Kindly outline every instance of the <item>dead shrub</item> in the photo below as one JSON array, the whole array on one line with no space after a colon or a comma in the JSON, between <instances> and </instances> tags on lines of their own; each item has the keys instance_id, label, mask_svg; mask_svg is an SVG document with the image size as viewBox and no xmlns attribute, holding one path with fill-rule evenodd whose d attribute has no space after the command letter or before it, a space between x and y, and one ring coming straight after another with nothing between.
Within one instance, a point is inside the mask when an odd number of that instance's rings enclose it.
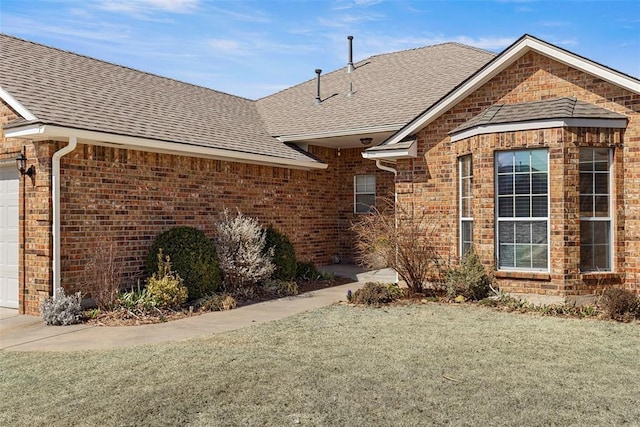
<instances>
[{"instance_id":1,"label":"dead shrub","mask_svg":"<svg viewBox=\"0 0 640 427\"><path fill-rule=\"evenodd\" d=\"M124 267L120 247L110 238L105 238L101 245L98 245L92 253L90 258L85 267L87 279L80 287L84 294L93 298L96 305L100 308L105 309L109 309L116 300L122 287L124 275Z\"/></svg>"},{"instance_id":2,"label":"dead shrub","mask_svg":"<svg viewBox=\"0 0 640 427\"><path fill-rule=\"evenodd\" d=\"M599 300L598 304L606 317L620 321L630 321L635 317L640 317L640 301L639 297L629 290L616 288L613 288L605 290Z\"/></svg>"},{"instance_id":3,"label":"dead shrub","mask_svg":"<svg viewBox=\"0 0 640 427\"><path fill-rule=\"evenodd\" d=\"M378 306L390 303L398 299L402 294L402 290L395 284L385 284L374 282L367 282L362 288L355 291L351 298L351 303L373 306Z\"/></svg>"},{"instance_id":4,"label":"dead shrub","mask_svg":"<svg viewBox=\"0 0 640 427\"><path fill-rule=\"evenodd\" d=\"M411 293L422 293L427 284L442 286L443 282L446 263L437 250L435 233L439 225L438 218L423 211L416 210L413 205L396 204L392 199L381 198L377 200L382 209L373 208L371 214L361 216L352 228L356 235L357 261L364 266L377 269L385 267L392 267L406 283Z\"/></svg>"}]
</instances>

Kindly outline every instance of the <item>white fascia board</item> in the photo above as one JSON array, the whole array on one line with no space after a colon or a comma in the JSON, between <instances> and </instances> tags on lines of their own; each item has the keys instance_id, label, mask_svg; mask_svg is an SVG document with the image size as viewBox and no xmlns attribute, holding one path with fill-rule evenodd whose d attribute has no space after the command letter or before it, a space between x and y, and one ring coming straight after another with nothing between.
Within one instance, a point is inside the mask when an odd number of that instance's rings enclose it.
<instances>
[{"instance_id":1,"label":"white fascia board","mask_svg":"<svg viewBox=\"0 0 640 427\"><path fill-rule=\"evenodd\" d=\"M384 159L391 160L400 159L417 158L417 144L415 141L411 146L405 149L394 149L391 146L389 150L380 150L366 151L361 153L363 158L376 160L379 159Z\"/></svg>"},{"instance_id":2,"label":"white fascia board","mask_svg":"<svg viewBox=\"0 0 640 427\"><path fill-rule=\"evenodd\" d=\"M81 140L88 141L94 145L106 145L132 148L141 150L178 155L183 155L221 160L308 170L315 169L326 169L329 165L322 163L308 162L271 156L233 151L216 148L185 144L119 135L93 131L70 128L52 125L32 125L22 128L8 129L4 132L6 137L37 137L38 139L75 137Z\"/></svg>"},{"instance_id":3,"label":"white fascia board","mask_svg":"<svg viewBox=\"0 0 640 427\"><path fill-rule=\"evenodd\" d=\"M10 106L14 110L21 116L26 120L35 120L38 118L31 113L31 112L12 96L0 86L0 98Z\"/></svg>"},{"instance_id":4,"label":"white fascia board","mask_svg":"<svg viewBox=\"0 0 640 427\"><path fill-rule=\"evenodd\" d=\"M402 123L403 124L397 124L377 126L369 127L357 128L341 131L333 131L313 133L284 135L278 136L277 139L283 142L292 142L317 139L349 136L385 132L392 132L400 129L406 124Z\"/></svg>"},{"instance_id":5,"label":"white fascia board","mask_svg":"<svg viewBox=\"0 0 640 427\"><path fill-rule=\"evenodd\" d=\"M542 129L572 127L595 128L613 128L624 129L627 125L627 119L598 119L576 118L549 120L534 121L505 123L481 126L477 126L451 135L451 142L459 141L473 136L494 133L498 133Z\"/></svg>"},{"instance_id":6,"label":"white fascia board","mask_svg":"<svg viewBox=\"0 0 640 427\"><path fill-rule=\"evenodd\" d=\"M509 66L519 58L531 50L537 51L541 54L585 72L591 74L636 93L640 93L640 82L632 78L613 71L603 66L596 64L591 61L525 35L522 40L501 53L496 59L478 73L466 81L461 86L424 113L416 118L385 143L389 145L400 142L403 138L418 131L472 93Z\"/></svg>"}]
</instances>

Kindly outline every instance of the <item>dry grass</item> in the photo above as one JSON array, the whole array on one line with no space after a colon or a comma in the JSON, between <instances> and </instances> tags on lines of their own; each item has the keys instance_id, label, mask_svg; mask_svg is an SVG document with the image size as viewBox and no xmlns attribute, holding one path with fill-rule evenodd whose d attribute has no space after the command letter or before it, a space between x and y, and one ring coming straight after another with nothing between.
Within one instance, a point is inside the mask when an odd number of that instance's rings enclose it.
<instances>
[{"instance_id":1,"label":"dry grass","mask_svg":"<svg viewBox=\"0 0 640 427\"><path fill-rule=\"evenodd\" d=\"M480 308L428 304L378 309L336 306L305 313L285 320L192 341L119 350L70 353L0 352L0 425L217 425L321 425L326 426L351 425L634 425L640 421L640 325L588 320L564 319L502 313Z\"/></svg>"}]
</instances>

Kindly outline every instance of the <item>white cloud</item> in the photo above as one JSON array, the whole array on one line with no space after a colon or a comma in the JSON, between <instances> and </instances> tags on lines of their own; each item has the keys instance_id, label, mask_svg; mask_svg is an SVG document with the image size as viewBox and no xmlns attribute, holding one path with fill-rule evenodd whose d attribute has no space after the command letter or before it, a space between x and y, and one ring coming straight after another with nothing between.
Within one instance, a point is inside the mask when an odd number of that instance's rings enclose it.
<instances>
[{"instance_id":1,"label":"white cloud","mask_svg":"<svg viewBox=\"0 0 640 427\"><path fill-rule=\"evenodd\" d=\"M199 4L199 0L99 0L94 4L99 9L107 11L137 15L143 15L151 12L160 11L174 13L190 13L196 10Z\"/></svg>"}]
</instances>

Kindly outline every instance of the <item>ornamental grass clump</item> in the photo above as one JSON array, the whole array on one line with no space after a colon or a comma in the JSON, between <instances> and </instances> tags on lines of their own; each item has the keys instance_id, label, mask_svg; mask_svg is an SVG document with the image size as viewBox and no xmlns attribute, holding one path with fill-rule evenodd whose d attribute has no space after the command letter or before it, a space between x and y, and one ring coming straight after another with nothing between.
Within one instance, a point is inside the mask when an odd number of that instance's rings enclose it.
<instances>
[{"instance_id":1,"label":"ornamental grass clump","mask_svg":"<svg viewBox=\"0 0 640 427\"><path fill-rule=\"evenodd\" d=\"M258 291L258 285L273 275L275 267L272 261L274 251L273 248L265 248L266 238L265 232L256 219L243 215L239 210L235 216L231 217L225 208L221 220L215 224L217 233L216 246L220 268L223 273L223 281L226 291L248 297L255 295Z\"/></svg>"},{"instance_id":2,"label":"ornamental grass clump","mask_svg":"<svg viewBox=\"0 0 640 427\"><path fill-rule=\"evenodd\" d=\"M41 307L41 314L43 319L47 325L65 326L80 323L82 319L81 293L79 292L73 295L65 295L63 288L58 288L56 292L56 296L43 300Z\"/></svg>"}]
</instances>

